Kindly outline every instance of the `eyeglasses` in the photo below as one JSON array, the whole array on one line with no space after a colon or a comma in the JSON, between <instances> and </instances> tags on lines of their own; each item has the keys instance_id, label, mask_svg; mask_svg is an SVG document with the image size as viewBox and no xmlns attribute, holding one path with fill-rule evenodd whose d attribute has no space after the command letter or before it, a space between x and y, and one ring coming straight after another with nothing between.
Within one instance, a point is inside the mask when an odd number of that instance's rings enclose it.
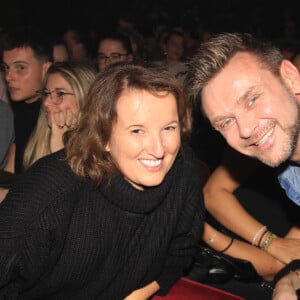
<instances>
[{"instance_id":1,"label":"eyeglasses","mask_svg":"<svg viewBox=\"0 0 300 300\"><path fill-rule=\"evenodd\" d=\"M107 62L105 61L109 59L112 63L119 62L123 56L127 56L129 54L113 53L109 56L107 56L103 54L98 54L97 59L98 57L98 61L102 63Z\"/></svg>"},{"instance_id":2,"label":"eyeglasses","mask_svg":"<svg viewBox=\"0 0 300 300\"><path fill-rule=\"evenodd\" d=\"M50 91L46 89L42 90L39 90L35 92L40 95L43 99L43 100L48 97L52 100L53 104L57 105L61 104L63 100L66 95L75 95L74 93L61 91L60 90L56 90ZM55 95L55 98L53 98L52 93L56 94Z\"/></svg>"}]
</instances>

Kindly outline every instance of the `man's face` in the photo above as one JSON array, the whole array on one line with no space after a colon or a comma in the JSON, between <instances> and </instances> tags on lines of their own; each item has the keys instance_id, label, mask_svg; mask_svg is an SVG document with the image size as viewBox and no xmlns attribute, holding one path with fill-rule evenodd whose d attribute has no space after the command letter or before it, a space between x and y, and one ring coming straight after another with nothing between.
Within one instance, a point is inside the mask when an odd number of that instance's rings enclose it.
<instances>
[{"instance_id":1,"label":"man's face","mask_svg":"<svg viewBox=\"0 0 300 300\"><path fill-rule=\"evenodd\" d=\"M44 76L45 73L50 64L51 63L40 63L34 55L34 53L31 47L22 47L20 48L16 48L12 50L7 51L3 51L3 65L5 72L5 79L6 79L11 100L19 102L24 101L28 103L32 103L38 99L38 96L36 95L36 91L41 89Z\"/></svg>"},{"instance_id":2,"label":"man's face","mask_svg":"<svg viewBox=\"0 0 300 300\"><path fill-rule=\"evenodd\" d=\"M227 66L210 81L204 88L202 92L202 102L204 111L215 129L219 130L230 146L243 154L257 158L267 165L274 167L289 159L300 161L300 146L298 140L300 128L299 121L300 114L299 101L295 95L300 90L296 91L291 79L299 86L300 78L296 69L289 62L284 63L283 82L274 76L269 70L263 69L254 56L246 53L237 53L230 61Z\"/></svg>"}]
</instances>

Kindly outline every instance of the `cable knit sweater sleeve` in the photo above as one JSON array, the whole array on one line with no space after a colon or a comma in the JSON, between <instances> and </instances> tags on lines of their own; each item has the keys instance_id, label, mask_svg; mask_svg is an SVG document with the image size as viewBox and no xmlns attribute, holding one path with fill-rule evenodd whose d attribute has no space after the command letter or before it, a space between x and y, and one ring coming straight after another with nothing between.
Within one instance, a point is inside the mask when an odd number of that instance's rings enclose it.
<instances>
[{"instance_id":1,"label":"cable knit sweater sleeve","mask_svg":"<svg viewBox=\"0 0 300 300\"><path fill-rule=\"evenodd\" d=\"M45 266L51 267L51 255L55 256L62 246L59 242L54 244L53 240L60 234L64 234L64 230L63 225L57 230L59 223L65 224L72 204L64 199L64 195L69 194L74 188L74 178L66 163L60 160L62 152L42 159L26 172L25 176L21 175L16 183L0 206L0 299L14 299L19 291L29 286L43 273Z\"/></svg>"},{"instance_id":2,"label":"cable knit sweater sleeve","mask_svg":"<svg viewBox=\"0 0 300 300\"><path fill-rule=\"evenodd\" d=\"M195 254L197 245L201 239L205 214L204 204L201 183L201 177L196 158L192 152L188 151L184 160L182 169L180 174L178 190L182 191L175 196L179 197L182 196L184 199L181 215L174 235L168 250L168 254L164 264L164 268L157 280L160 286L160 289L157 295L165 295L171 287L180 277L184 275L183 272L189 267L193 260L193 255Z\"/></svg>"}]
</instances>

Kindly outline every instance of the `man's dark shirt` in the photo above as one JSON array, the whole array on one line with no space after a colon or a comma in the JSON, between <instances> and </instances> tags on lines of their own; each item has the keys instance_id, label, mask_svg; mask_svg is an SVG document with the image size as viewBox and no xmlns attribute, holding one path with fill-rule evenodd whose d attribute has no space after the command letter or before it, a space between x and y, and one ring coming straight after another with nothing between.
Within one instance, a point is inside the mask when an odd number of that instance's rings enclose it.
<instances>
[{"instance_id":1,"label":"man's dark shirt","mask_svg":"<svg viewBox=\"0 0 300 300\"><path fill-rule=\"evenodd\" d=\"M30 104L23 102L16 102L12 101L11 103L14 114L15 138L16 147L15 168L15 173L18 174L23 171L22 164L24 151L30 136L34 129L36 125L40 109L41 100L40 99Z\"/></svg>"}]
</instances>

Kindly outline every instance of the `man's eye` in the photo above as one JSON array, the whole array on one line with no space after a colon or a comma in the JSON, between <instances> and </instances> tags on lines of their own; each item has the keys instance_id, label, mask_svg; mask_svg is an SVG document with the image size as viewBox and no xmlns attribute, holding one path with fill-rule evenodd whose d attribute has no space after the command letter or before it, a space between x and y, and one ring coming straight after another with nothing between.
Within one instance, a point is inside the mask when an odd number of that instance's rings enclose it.
<instances>
[{"instance_id":1,"label":"man's eye","mask_svg":"<svg viewBox=\"0 0 300 300\"><path fill-rule=\"evenodd\" d=\"M222 125L223 129L224 128L232 124L233 122L233 118L231 118L226 120L225 120L223 124Z\"/></svg>"},{"instance_id":2,"label":"man's eye","mask_svg":"<svg viewBox=\"0 0 300 300\"><path fill-rule=\"evenodd\" d=\"M21 71L25 70L27 68L23 65L17 65L16 68L16 70Z\"/></svg>"},{"instance_id":3,"label":"man's eye","mask_svg":"<svg viewBox=\"0 0 300 300\"><path fill-rule=\"evenodd\" d=\"M248 103L249 106L251 106L256 102L257 98L258 97L254 97L250 99Z\"/></svg>"}]
</instances>

